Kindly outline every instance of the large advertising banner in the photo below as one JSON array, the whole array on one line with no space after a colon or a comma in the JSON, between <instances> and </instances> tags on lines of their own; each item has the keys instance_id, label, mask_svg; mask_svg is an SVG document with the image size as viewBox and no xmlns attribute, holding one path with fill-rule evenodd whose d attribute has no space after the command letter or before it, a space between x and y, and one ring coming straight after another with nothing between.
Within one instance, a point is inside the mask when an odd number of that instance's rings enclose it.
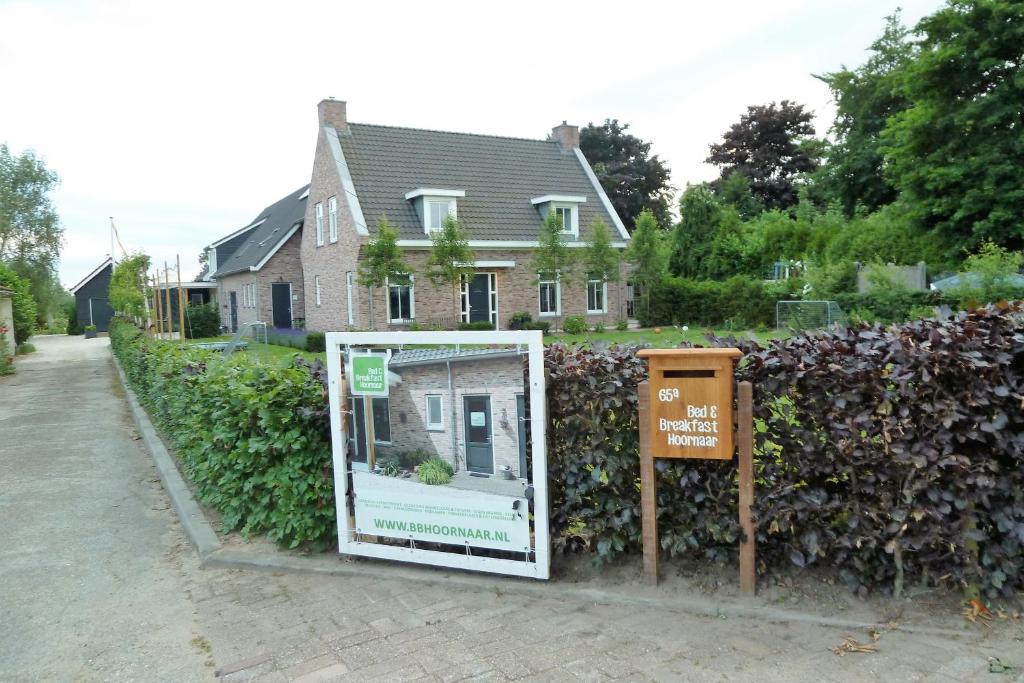
<instances>
[{"instance_id":1,"label":"large advertising banner","mask_svg":"<svg viewBox=\"0 0 1024 683\"><path fill-rule=\"evenodd\" d=\"M460 332L347 332L326 334L339 553L546 579L549 575L550 551L546 452L546 419L542 337L539 331L468 331Z\"/></svg>"}]
</instances>

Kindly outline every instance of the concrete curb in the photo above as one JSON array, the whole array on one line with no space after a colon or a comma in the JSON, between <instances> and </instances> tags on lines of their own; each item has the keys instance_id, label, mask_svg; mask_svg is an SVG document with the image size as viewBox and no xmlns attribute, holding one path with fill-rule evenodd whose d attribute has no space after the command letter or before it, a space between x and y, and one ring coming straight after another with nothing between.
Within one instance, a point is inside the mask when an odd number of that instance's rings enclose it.
<instances>
[{"instance_id":1,"label":"concrete curb","mask_svg":"<svg viewBox=\"0 0 1024 683\"><path fill-rule=\"evenodd\" d=\"M220 549L222 545L180 474L174 461L130 387L120 363L111 350L111 355L127 399L136 429L151 455L157 468L163 485L170 498L175 511L190 542L198 553L202 566L210 554Z\"/></svg>"},{"instance_id":2,"label":"concrete curb","mask_svg":"<svg viewBox=\"0 0 1024 683\"><path fill-rule=\"evenodd\" d=\"M882 623L829 617L771 607L755 599L732 602L707 600L691 597L629 595L603 589L575 587L569 584L457 572L442 568L396 564L361 558L300 557L287 554L238 551L224 548L182 478L175 463L128 384L119 362L112 354L137 429L153 458L175 510L189 540L196 549L202 567L213 567L326 575L368 577L458 587L477 591L516 594L538 599L568 600L598 604L662 609L716 618L750 618L771 622L803 623L852 630L885 628ZM897 630L957 639L965 635L962 631L900 623Z\"/></svg>"}]
</instances>

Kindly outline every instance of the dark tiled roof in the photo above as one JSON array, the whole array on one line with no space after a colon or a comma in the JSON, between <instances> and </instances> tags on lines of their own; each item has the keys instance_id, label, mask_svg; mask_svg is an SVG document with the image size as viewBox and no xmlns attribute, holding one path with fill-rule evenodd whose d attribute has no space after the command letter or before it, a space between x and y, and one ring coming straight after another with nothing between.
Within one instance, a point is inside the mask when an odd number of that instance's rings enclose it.
<instances>
[{"instance_id":1,"label":"dark tiled roof","mask_svg":"<svg viewBox=\"0 0 1024 683\"><path fill-rule=\"evenodd\" d=\"M467 349L445 348L421 348L405 349L395 352L390 360L389 367L397 367L432 364L448 361L485 360L492 358L512 357L525 354L527 350L514 347L507 348L473 348Z\"/></svg>"},{"instance_id":2,"label":"dark tiled roof","mask_svg":"<svg viewBox=\"0 0 1024 683\"><path fill-rule=\"evenodd\" d=\"M303 222L305 214L306 202L305 193L309 186L306 185L264 209L252 222L266 221L244 234L245 241L238 246L225 263L221 264L213 276L215 278L247 270L257 265L284 240L292 227Z\"/></svg>"},{"instance_id":3,"label":"dark tiled roof","mask_svg":"<svg viewBox=\"0 0 1024 683\"><path fill-rule=\"evenodd\" d=\"M406 193L419 188L464 190L467 195L458 199L458 217L468 231L471 240L536 240L543 219L531 199L546 195L586 196L586 202L580 206L579 224L581 237L585 237L591 224L599 218L616 234L614 221L606 210L576 155L562 150L558 142L349 123L350 134L339 134L339 139L368 228L373 233L382 214L397 228L401 239L427 239L413 202L404 198Z\"/></svg>"}]
</instances>

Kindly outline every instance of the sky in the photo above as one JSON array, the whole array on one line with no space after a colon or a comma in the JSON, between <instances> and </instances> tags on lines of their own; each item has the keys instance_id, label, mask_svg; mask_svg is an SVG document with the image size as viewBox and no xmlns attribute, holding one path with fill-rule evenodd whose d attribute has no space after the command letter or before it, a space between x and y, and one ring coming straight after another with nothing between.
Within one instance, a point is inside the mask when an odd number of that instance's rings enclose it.
<instances>
[{"instance_id":1,"label":"sky","mask_svg":"<svg viewBox=\"0 0 1024 683\"><path fill-rule=\"evenodd\" d=\"M66 233L58 274L64 286L74 286L109 254L111 216L128 251L143 250L159 265L180 255L185 280L199 273L198 256L205 245L247 224L266 205L309 182L317 132L316 103L327 96L347 101L350 121L541 139L562 120L581 126L617 117L669 164L673 187L713 179L717 169L704 163L709 148L750 106L790 98L815 112L817 133L826 134L835 110L826 86L812 75L862 64L886 17L900 5L908 25L941 6L939 0L748 0L729 2L387 2L174 2L0 0L0 139L16 153L32 148L62 179L53 197Z\"/></svg>"}]
</instances>

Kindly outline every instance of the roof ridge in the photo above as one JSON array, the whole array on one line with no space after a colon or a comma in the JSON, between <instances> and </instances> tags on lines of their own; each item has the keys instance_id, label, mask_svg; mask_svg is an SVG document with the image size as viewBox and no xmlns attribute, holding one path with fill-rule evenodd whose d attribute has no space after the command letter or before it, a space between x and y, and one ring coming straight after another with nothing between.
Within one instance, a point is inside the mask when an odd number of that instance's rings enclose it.
<instances>
[{"instance_id":1,"label":"roof ridge","mask_svg":"<svg viewBox=\"0 0 1024 683\"><path fill-rule=\"evenodd\" d=\"M401 126L367 123L350 122L349 125L412 131L430 133L436 133L472 137L497 139L510 140L551 144L557 144L555 140L525 137L465 132L405 126Z\"/></svg>"}]
</instances>

